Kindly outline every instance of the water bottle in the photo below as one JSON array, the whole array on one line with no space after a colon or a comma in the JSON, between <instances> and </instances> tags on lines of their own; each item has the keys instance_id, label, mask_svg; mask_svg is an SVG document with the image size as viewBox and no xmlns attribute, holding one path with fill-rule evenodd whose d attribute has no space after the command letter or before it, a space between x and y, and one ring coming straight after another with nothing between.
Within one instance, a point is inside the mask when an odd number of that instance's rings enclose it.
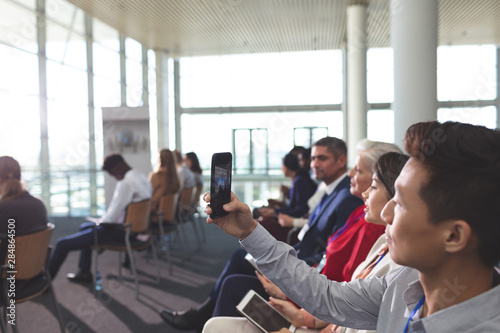
<instances>
[{"instance_id":1,"label":"water bottle","mask_svg":"<svg viewBox=\"0 0 500 333\"><path fill-rule=\"evenodd\" d=\"M102 289L102 280L101 276L100 271L96 271L96 283L95 287L96 291L101 291Z\"/></svg>"}]
</instances>

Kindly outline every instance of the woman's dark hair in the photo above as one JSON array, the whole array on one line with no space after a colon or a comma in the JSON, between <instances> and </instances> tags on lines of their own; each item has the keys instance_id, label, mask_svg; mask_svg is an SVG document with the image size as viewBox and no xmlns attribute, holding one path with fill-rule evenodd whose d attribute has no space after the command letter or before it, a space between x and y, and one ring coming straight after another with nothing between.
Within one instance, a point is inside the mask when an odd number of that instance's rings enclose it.
<instances>
[{"instance_id":1,"label":"woman's dark hair","mask_svg":"<svg viewBox=\"0 0 500 333\"><path fill-rule=\"evenodd\" d=\"M192 163L190 170L193 172L201 174L202 172L202 170L197 156L196 153L192 152L189 152L185 154L186 158L188 158Z\"/></svg>"},{"instance_id":2,"label":"woman's dark hair","mask_svg":"<svg viewBox=\"0 0 500 333\"><path fill-rule=\"evenodd\" d=\"M478 254L482 261L488 266L497 264L500 259L500 215L497 208L500 203L500 131L478 126L456 122L449 122L441 123L434 121L414 124L407 130L405 140L405 148L413 160L420 164L428 173L427 181L420 185L419 195L427 206L430 222L437 224L446 220L462 220L467 222L478 238Z\"/></svg>"},{"instance_id":3,"label":"woman's dark hair","mask_svg":"<svg viewBox=\"0 0 500 333\"><path fill-rule=\"evenodd\" d=\"M300 167L297 155L296 155L292 153L288 153L283 159L282 162L284 166L293 171L298 171Z\"/></svg>"},{"instance_id":4,"label":"woman's dark hair","mask_svg":"<svg viewBox=\"0 0 500 333\"><path fill-rule=\"evenodd\" d=\"M387 194L387 199L390 200L395 194L395 190L394 185L396 180L404 166L408 160L410 156L394 152L390 152L380 156L375 165L373 171L373 173L377 175L379 181L382 183L386 190Z\"/></svg>"},{"instance_id":5,"label":"woman's dark hair","mask_svg":"<svg viewBox=\"0 0 500 333\"><path fill-rule=\"evenodd\" d=\"M4 200L14 198L20 195L25 191L23 186L21 182L21 171L19 163L13 158L9 156L0 156L0 178L4 183L3 189L0 195L0 200Z\"/></svg>"}]
</instances>

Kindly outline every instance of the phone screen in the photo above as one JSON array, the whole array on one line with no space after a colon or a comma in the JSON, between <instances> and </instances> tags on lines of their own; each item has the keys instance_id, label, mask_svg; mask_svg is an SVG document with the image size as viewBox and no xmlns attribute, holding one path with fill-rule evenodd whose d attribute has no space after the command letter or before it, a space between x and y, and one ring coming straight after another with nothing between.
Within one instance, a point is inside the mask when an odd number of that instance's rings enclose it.
<instances>
[{"instance_id":1,"label":"phone screen","mask_svg":"<svg viewBox=\"0 0 500 333\"><path fill-rule=\"evenodd\" d=\"M266 331L271 332L279 331L282 327L288 328L291 326L290 322L280 314L273 308L257 295L254 294L249 301L241 311L249 317L254 321Z\"/></svg>"},{"instance_id":2,"label":"phone screen","mask_svg":"<svg viewBox=\"0 0 500 333\"><path fill-rule=\"evenodd\" d=\"M221 217L229 214L223 210L222 206L230 201L231 195L231 184L232 162L232 154L227 152L228 153L215 153L212 157L211 180L211 192L210 190L211 198L210 206L212 209L212 213L209 217L214 218Z\"/></svg>"}]
</instances>

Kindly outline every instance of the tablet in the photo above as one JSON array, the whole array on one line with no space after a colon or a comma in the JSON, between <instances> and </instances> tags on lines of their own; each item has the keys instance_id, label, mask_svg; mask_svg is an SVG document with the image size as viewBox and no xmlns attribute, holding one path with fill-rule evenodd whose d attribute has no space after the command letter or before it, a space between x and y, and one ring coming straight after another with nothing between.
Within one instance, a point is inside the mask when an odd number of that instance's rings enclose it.
<instances>
[{"instance_id":1,"label":"tablet","mask_svg":"<svg viewBox=\"0 0 500 333\"><path fill-rule=\"evenodd\" d=\"M239 312L243 314L246 318L259 328L262 332L267 333L278 331L283 327L288 328L291 332L295 332L296 328L279 312L269 304L258 294L254 291L250 290L236 307Z\"/></svg>"}]
</instances>

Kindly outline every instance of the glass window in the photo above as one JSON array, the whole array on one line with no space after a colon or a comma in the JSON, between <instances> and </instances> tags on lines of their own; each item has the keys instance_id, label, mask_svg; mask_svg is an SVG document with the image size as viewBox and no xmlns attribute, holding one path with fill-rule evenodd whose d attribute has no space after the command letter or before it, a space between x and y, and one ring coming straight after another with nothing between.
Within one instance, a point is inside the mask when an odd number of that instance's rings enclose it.
<instances>
[{"instance_id":1,"label":"glass window","mask_svg":"<svg viewBox=\"0 0 500 333\"><path fill-rule=\"evenodd\" d=\"M86 41L84 35L79 35L56 24L51 22L47 22L47 35L46 52L47 58L55 60L71 66L86 70L87 67L86 46Z\"/></svg>"},{"instance_id":2,"label":"glass window","mask_svg":"<svg viewBox=\"0 0 500 333\"><path fill-rule=\"evenodd\" d=\"M393 102L394 96L394 73L393 48L369 48L367 54L367 97L369 103L386 103Z\"/></svg>"},{"instance_id":3,"label":"glass window","mask_svg":"<svg viewBox=\"0 0 500 333\"><path fill-rule=\"evenodd\" d=\"M51 166L60 170L67 170L74 167L83 167L88 168L89 152L88 127L88 108L85 106L75 105L74 103L54 101L49 101L48 106L48 114L47 119L48 123L49 143L49 150Z\"/></svg>"},{"instance_id":4,"label":"glass window","mask_svg":"<svg viewBox=\"0 0 500 333\"><path fill-rule=\"evenodd\" d=\"M133 39L129 38L125 38L125 55L127 58L135 60L137 62L142 62L142 45L138 42Z\"/></svg>"},{"instance_id":5,"label":"glass window","mask_svg":"<svg viewBox=\"0 0 500 333\"><path fill-rule=\"evenodd\" d=\"M298 105L337 104L342 102L342 54L340 50L328 51L302 52L267 54L235 55L204 57L180 58L181 92L181 106L186 107L248 106L277 105Z\"/></svg>"},{"instance_id":6,"label":"glass window","mask_svg":"<svg viewBox=\"0 0 500 333\"><path fill-rule=\"evenodd\" d=\"M271 173L281 175L281 158L294 146L293 135L293 128L298 127L314 127L319 124L328 126L328 132L330 136L343 137L343 116L341 111L320 111L316 112L292 112L248 114L215 114L199 115L183 114L181 118L182 144L182 151L195 151L204 170L209 170L212 153L220 151L233 151L233 129L261 128L267 130L268 142L268 163ZM236 148L238 152L242 149L249 149L238 145ZM208 141L202 138L211 138Z\"/></svg>"},{"instance_id":7,"label":"glass window","mask_svg":"<svg viewBox=\"0 0 500 333\"><path fill-rule=\"evenodd\" d=\"M438 48L437 57L438 73L437 71L438 94L438 100L444 101L465 100L487 100L496 98L496 84L497 80L496 73L496 48L492 45L483 45L481 46L442 46Z\"/></svg>"},{"instance_id":8,"label":"glass window","mask_svg":"<svg viewBox=\"0 0 500 333\"><path fill-rule=\"evenodd\" d=\"M34 10L36 7L36 0L15 0L15 2L22 4Z\"/></svg>"},{"instance_id":9,"label":"glass window","mask_svg":"<svg viewBox=\"0 0 500 333\"><path fill-rule=\"evenodd\" d=\"M49 99L61 101L66 101L77 104L84 105L88 105L88 94L87 73L84 71L75 69L71 67L62 65L52 61L47 61L47 94Z\"/></svg>"},{"instance_id":10,"label":"glass window","mask_svg":"<svg viewBox=\"0 0 500 333\"><path fill-rule=\"evenodd\" d=\"M300 128L294 128L294 146L302 146L306 148L312 147L313 143L318 140L324 137L328 136L328 127L302 127Z\"/></svg>"},{"instance_id":11,"label":"glass window","mask_svg":"<svg viewBox=\"0 0 500 333\"><path fill-rule=\"evenodd\" d=\"M71 27L71 29L82 34L86 33L85 32L85 17L83 12L77 7L68 2L59 0L45 0L45 13L48 19L54 21L58 22L68 27Z\"/></svg>"},{"instance_id":12,"label":"glass window","mask_svg":"<svg viewBox=\"0 0 500 333\"><path fill-rule=\"evenodd\" d=\"M0 74L0 91L8 96L30 96L39 95L39 82L38 73L39 75L38 58L36 55L9 47L0 44Z\"/></svg>"},{"instance_id":13,"label":"glass window","mask_svg":"<svg viewBox=\"0 0 500 333\"><path fill-rule=\"evenodd\" d=\"M25 9L17 5L4 1L0 1L0 41L2 41L9 45L34 53L38 53L37 36L36 16L34 12Z\"/></svg>"},{"instance_id":14,"label":"glass window","mask_svg":"<svg viewBox=\"0 0 500 333\"><path fill-rule=\"evenodd\" d=\"M438 109L438 121L442 122L449 121L456 121L476 125L480 125L488 127L493 129L497 128L497 109L493 105L488 107L478 108L442 108Z\"/></svg>"},{"instance_id":15,"label":"glass window","mask_svg":"<svg viewBox=\"0 0 500 333\"><path fill-rule=\"evenodd\" d=\"M121 91L120 82L103 78L94 75L94 99L96 107L110 107L117 106L121 105Z\"/></svg>"},{"instance_id":16,"label":"glass window","mask_svg":"<svg viewBox=\"0 0 500 333\"><path fill-rule=\"evenodd\" d=\"M143 68L142 64L130 59L126 59L126 74L127 96L127 106L142 106L143 80Z\"/></svg>"},{"instance_id":17,"label":"glass window","mask_svg":"<svg viewBox=\"0 0 500 333\"><path fill-rule=\"evenodd\" d=\"M233 154L235 169L235 174L268 174L268 160L267 156L268 152L268 140L267 129L257 129L237 129L233 130L234 143Z\"/></svg>"},{"instance_id":18,"label":"glass window","mask_svg":"<svg viewBox=\"0 0 500 333\"><path fill-rule=\"evenodd\" d=\"M121 81L120 72L120 57L119 53L110 50L104 47L99 44L93 43L93 57L94 75L101 76L112 80Z\"/></svg>"},{"instance_id":19,"label":"glass window","mask_svg":"<svg viewBox=\"0 0 500 333\"><path fill-rule=\"evenodd\" d=\"M93 34L94 42L98 43L103 46L109 49L114 51L119 52L120 50L119 34L117 30L112 28L109 26L94 18L93 21Z\"/></svg>"},{"instance_id":20,"label":"glass window","mask_svg":"<svg viewBox=\"0 0 500 333\"><path fill-rule=\"evenodd\" d=\"M22 94L18 91L10 91L0 90L0 113L2 116L2 121L0 121L0 156L6 155L13 156L21 165L23 173L23 178L26 179L26 175L25 171L29 170L33 171L39 166L40 146L40 132L39 101L38 96L32 96L28 97Z\"/></svg>"},{"instance_id":21,"label":"glass window","mask_svg":"<svg viewBox=\"0 0 500 333\"><path fill-rule=\"evenodd\" d=\"M250 130L234 130L234 152L233 156L234 162L234 174L243 173L248 173L251 167L250 148L251 144L251 135Z\"/></svg>"},{"instance_id":22,"label":"glass window","mask_svg":"<svg viewBox=\"0 0 500 333\"><path fill-rule=\"evenodd\" d=\"M367 138L371 140L392 143L394 143L394 114L392 110L370 110L367 114L368 129L367 130Z\"/></svg>"}]
</instances>

